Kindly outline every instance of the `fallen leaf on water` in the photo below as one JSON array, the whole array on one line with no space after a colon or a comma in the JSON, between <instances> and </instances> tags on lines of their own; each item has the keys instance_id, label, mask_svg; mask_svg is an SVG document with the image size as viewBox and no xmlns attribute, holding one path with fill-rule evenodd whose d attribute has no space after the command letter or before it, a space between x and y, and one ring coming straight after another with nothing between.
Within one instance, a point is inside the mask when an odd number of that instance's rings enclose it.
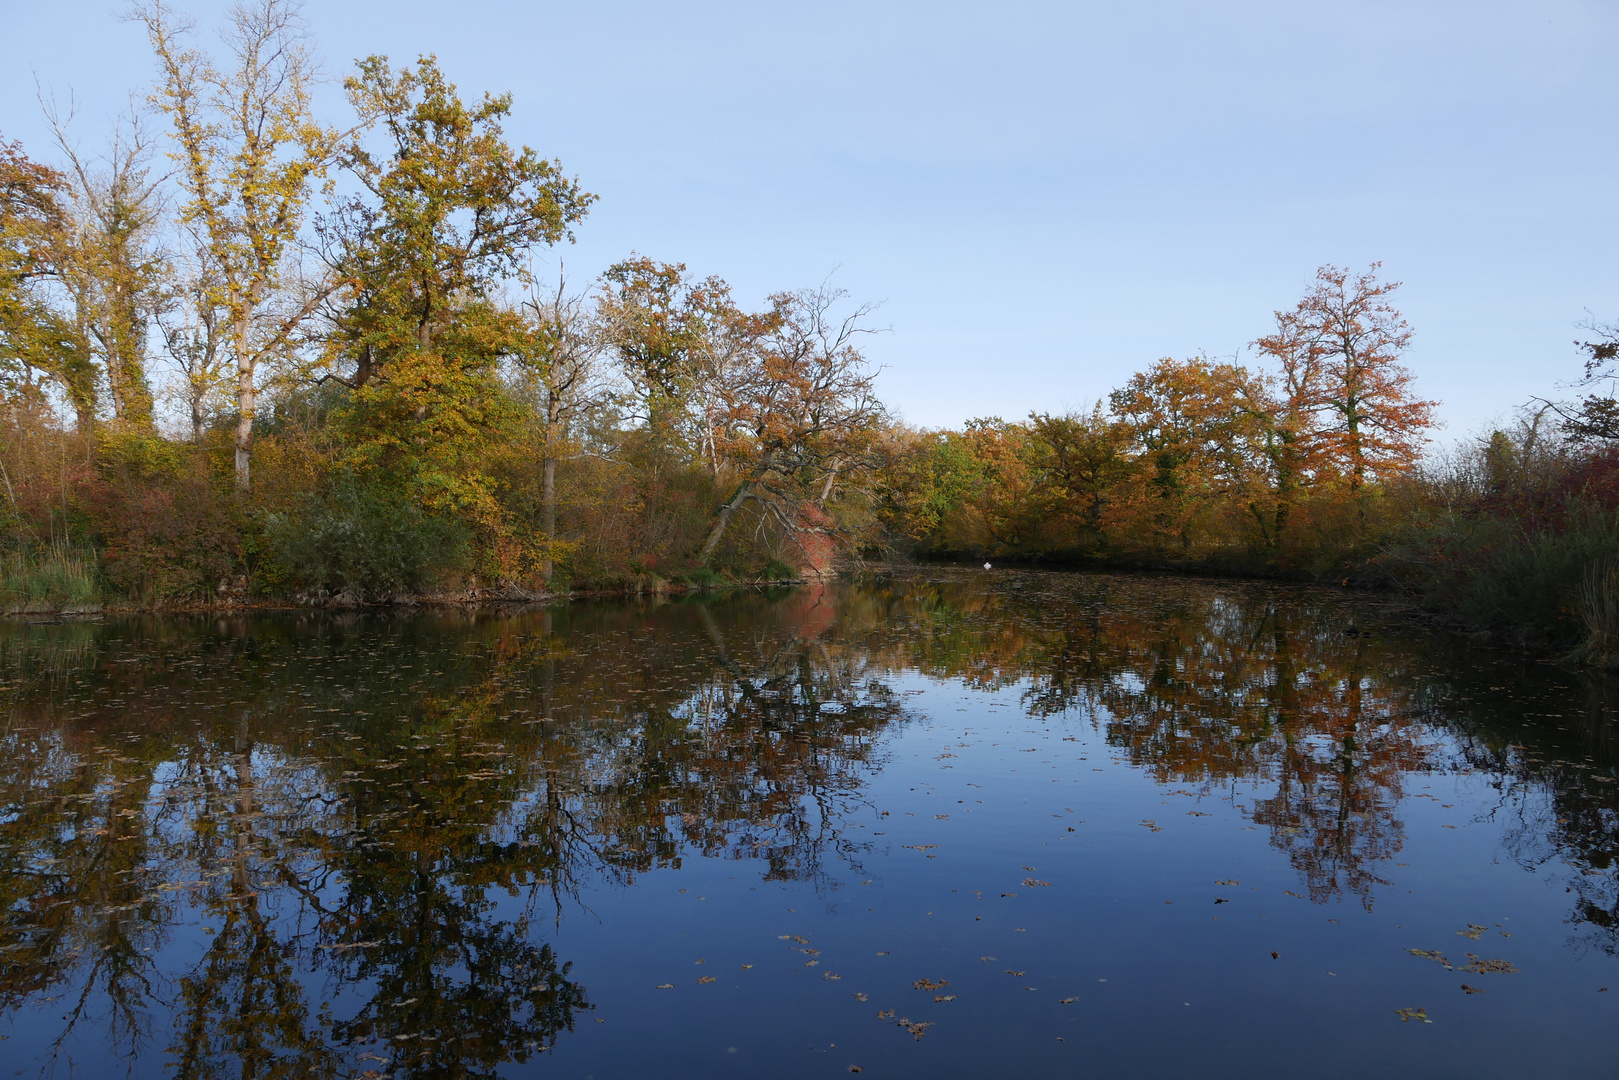
<instances>
[{"instance_id":1,"label":"fallen leaf on water","mask_svg":"<svg viewBox=\"0 0 1619 1080\"><path fill-rule=\"evenodd\" d=\"M1230 879L1228 880L1218 880L1214 883L1221 886L1235 886L1240 885L1240 880Z\"/></svg>"},{"instance_id":2,"label":"fallen leaf on water","mask_svg":"<svg viewBox=\"0 0 1619 1080\"><path fill-rule=\"evenodd\" d=\"M744 971L750 969L755 965L751 964L742 964L741 967Z\"/></svg>"},{"instance_id":3,"label":"fallen leaf on water","mask_svg":"<svg viewBox=\"0 0 1619 1080\"><path fill-rule=\"evenodd\" d=\"M950 984L948 980L931 981L926 978L913 982L913 988L925 990L934 990Z\"/></svg>"},{"instance_id":4,"label":"fallen leaf on water","mask_svg":"<svg viewBox=\"0 0 1619 1080\"><path fill-rule=\"evenodd\" d=\"M1468 995L1483 993L1484 991L1480 988L1473 987L1465 983L1461 984L1461 989Z\"/></svg>"},{"instance_id":5,"label":"fallen leaf on water","mask_svg":"<svg viewBox=\"0 0 1619 1080\"><path fill-rule=\"evenodd\" d=\"M849 1065L847 1071L854 1073L862 1072L863 1071L862 1067L855 1065Z\"/></svg>"},{"instance_id":6,"label":"fallen leaf on water","mask_svg":"<svg viewBox=\"0 0 1619 1080\"><path fill-rule=\"evenodd\" d=\"M1272 950L1270 954L1273 959L1279 959L1279 951Z\"/></svg>"},{"instance_id":7,"label":"fallen leaf on water","mask_svg":"<svg viewBox=\"0 0 1619 1080\"><path fill-rule=\"evenodd\" d=\"M823 979L828 981L841 980L842 976L831 972L823 973Z\"/></svg>"},{"instance_id":8,"label":"fallen leaf on water","mask_svg":"<svg viewBox=\"0 0 1619 1080\"><path fill-rule=\"evenodd\" d=\"M860 1001L865 1003L868 999L867 994L860 992L857 992L853 995Z\"/></svg>"},{"instance_id":9,"label":"fallen leaf on water","mask_svg":"<svg viewBox=\"0 0 1619 1080\"><path fill-rule=\"evenodd\" d=\"M988 962L996 960L996 958L992 956L983 956L979 957L980 961Z\"/></svg>"},{"instance_id":10,"label":"fallen leaf on water","mask_svg":"<svg viewBox=\"0 0 1619 1080\"><path fill-rule=\"evenodd\" d=\"M1432 1023L1423 1008L1402 1008L1393 1010L1401 1018L1402 1022L1409 1022L1412 1020L1417 1020L1424 1023Z\"/></svg>"},{"instance_id":11,"label":"fallen leaf on water","mask_svg":"<svg viewBox=\"0 0 1619 1080\"><path fill-rule=\"evenodd\" d=\"M1470 952L1466 954L1471 962L1460 969L1464 971L1474 973L1518 973L1520 969L1503 959L1483 960Z\"/></svg>"},{"instance_id":12,"label":"fallen leaf on water","mask_svg":"<svg viewBox=\"0 0 1619 1080\"><path fill-rule=\"evenodd\" d=\"M1011 969L1006 969L1005 973L1021 977L1026 973L1023 971L1015 971Z\"/></svg>"},{"instance_id":13,"label":"fallen leaf on water","mask_svg":"<svg viewBox=\"0 0 1619 1080\"><path fill-rule=\"evenodd\" d=\"M1469 923L1466 930L1456 932L1458 936L1462 936L1471 940L1478 940L1487 927Z\"/></svg>"},{"instance_id":14,"label":"fallen leaf on water","mask_svg":"<svg viewBox=\"0 0 1619 1080\"><path fill-rule=\"evenodd\" d=\"M672 983L667 983L663 984L659 984L656 988L661 990L664 989L673 989L674 987Z\"/></svg>"},{"instance_id":15,"label":"fallen leaf on water","mask_svg":"<svg viewBox=\"0 0 1619 1080\"><path fill-rule=\"evenodd\" d=\"M957 996L953 994L951 995L937 995L933 998L935 1002L944 1002L956 1000Z\"/></svg>"},{"instance_id":16,"label":"fallen leaf on water","mask_svg":"<svg viewBox=\"0 0 1619 1080\"><path fill-rule=\"evenodd\" d=\"M1024 887L1049 887L1051 883L1047 881L1039 880L1032 878L1024 878L1021 883Z\"/></svg>"},{"instance_id":17,"label":"fallen leaf on water","mask_svg":"<svg viewBox=\"0 0 1619 1080\"><path fill-rule=\"evenodd\" d=\"M709 976L701 976L696 980L700 984L710 983L717 981L717 977Z\"/></svg>"},{"instance_id":18,"label":"fallen leaf on water","mask_svg":"<svg viewBox=\"0 0 1619 1080\"><path fill-rule=\"evenodd\" d=\"M1080 999L1076 997L1068 997L1070 998L1059 999L1059 1004L1068 1004L1076 1002Z\"/></svg>"},{"instance_id":19,"label":"fallen leaf on water","mask_svg":"<svg viewBox=\"0 0 1619 1080\"><path fill-rule=\"evenodd\" d=\"M1453 967L1446 957L1440 952L1436 951L1408 948L1406 951L1411 954L1422 958L1429 959L1443 966L1448 970L1453 970Z\"/></svg>"}]
</instances>

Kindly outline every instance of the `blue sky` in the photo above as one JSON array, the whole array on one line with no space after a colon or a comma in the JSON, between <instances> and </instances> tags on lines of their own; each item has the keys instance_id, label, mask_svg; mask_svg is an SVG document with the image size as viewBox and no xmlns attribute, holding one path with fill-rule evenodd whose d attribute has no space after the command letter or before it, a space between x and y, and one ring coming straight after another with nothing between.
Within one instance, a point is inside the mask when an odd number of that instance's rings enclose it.
<instances>
[{"instance_id":1,"label":"blue sky","mask_svg":"<svg viewBox=\"0 0 1619 1080\"><path fill-rule=\"evenodd\" d=\"M1408 360L1425 395L1441 399L1451 439L1576 375L1578 322L1619 319L1619 207L1613 197L1619 6L1609 2L1188 3L823 4L418 2L322 2L305 8L328 70L340 76L355 57L378 51L401 61L432 51L465 92L510 90L517 100L509 135L559 159L601 198L572 247L554 252L581 283L632 249L730 279L743 299L832 278L859 299L884 302L876 320L893 331L870 341L886 397L908 420L930 426L1086 405L1159 356L1233 355L1298 298L1318 265L1384 263L1417 335ZM85 142L154 71L142 37L106 0L0 1L0 132L49 159L33 81L79 97ZM176 2L211 26L224 4Z\"/></svg>"}]
</instances>

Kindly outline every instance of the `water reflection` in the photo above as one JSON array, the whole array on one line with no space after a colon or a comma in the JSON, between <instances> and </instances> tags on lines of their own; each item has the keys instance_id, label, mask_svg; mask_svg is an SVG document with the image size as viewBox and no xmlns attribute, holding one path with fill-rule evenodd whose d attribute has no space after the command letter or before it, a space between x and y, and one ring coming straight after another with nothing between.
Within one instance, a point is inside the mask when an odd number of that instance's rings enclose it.
<instances>
[{"instance_id":1,"label":"water reflection","mask_svg":"<svg viewBox=\"0 0 1619 1080\"><path fill-rule=\"evenodd\" d=\"M1611 872L1619 849L1610 691L1590 683L1583 709L1566 707L1572 676L1533 665L1511 673L1381 617L1369 606L1305 590L1105 576L932 574L713 601L457 614L286 615L225 621L150 620L3 629L4 775L0 782L0 1005L7 1014L52 1002L58 1052L87 1061L106 1050L167 1063L179 1077L363 1075L485 1077L544 1052L594 1008L586 989L546 934L595 885L634 886L637 876L696 857L747 860L762 880L810 882L825 893L866 870L870 842L845 825L894 732L922 718L926 701L899 688L910 672L983 690L1017 689L1029 714L1053 724L1093 723L1120 754L1161 783L1231 800L1270 834L1316 902L1347 895L1371 910L1406 839L1400 812L1414 777L1461 768L1493 776L1513 857L1535 865L1564 861L1583 946L1619 952L1619 901Z\"/></svg>"}]
</instances>

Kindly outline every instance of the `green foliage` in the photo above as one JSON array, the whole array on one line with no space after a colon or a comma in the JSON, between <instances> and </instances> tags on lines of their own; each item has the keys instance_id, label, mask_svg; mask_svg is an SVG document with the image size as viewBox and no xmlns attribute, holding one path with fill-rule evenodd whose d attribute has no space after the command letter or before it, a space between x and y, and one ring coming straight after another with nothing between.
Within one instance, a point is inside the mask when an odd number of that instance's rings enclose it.
<instances>
[{"instance_id":1,"label":"green foliage","mask_svg":"<svg viewBox=\"0 0 1619 1080\"><path fill-rule=\"evenodd\" d=\"M760 575L764 581L789 581L797 579L800 575L798 570L778 558L772 558L766 565Z\"/></svg>"},{"instance_id":2,"label":"green foliage","mask_svg":"<svg viewBox=\"0 0 1619 1080\"><path fill-rule=\"evenodd\" d=\"M38 547L22 547L4 553L0 558L0 604L55 610L71 605L97 603L101 595L97 556L92 549L72 546L60 542Z\"/></svg>"},{"instance_id":3,"label":"green foliage","mask_svg":"<svg viewBox=\"0 0 1619 1080\"><path fill-rule=\"evenodd\" d=\"M97 462L104 475L114 475L126 481L173 482L186 472L188 449L184 445L161 437L149 431L131 427L113 427L101 433L97 447Z\"/></svg>"},{"instance_id":4,"label":"green foliage","mask_svg":"<svg viewBox=\"0 0 1619 1080\"><path fill-rule=\"evenodd\" d=\"M278 513L265 515L264 530L278 573L292 587L310 591L355 591L366 597L377 598L424 589L465 566L470 538L465 524L451 516L431 514L399 491L365 485L345 475L323 496L310 498L299 514Z\"/></svg>"},{"instance_id":5,"label":"green foliage","mask_svg":"<svg viewBox=\"0 0 1619 1080\"><path fill-rule=\"evenodd\" d=\"M705 566L687 572L684 576L685 583L694 588L703 589L721 588L732 584L731 579L724 573Z\"/></svg>"},{"instance_id":6,"label":"green foliage","mask_svg":"<svg viewBox=\"0 0 1619 1080\"><path fill-rule=\"evenodd\" d=\"M1388 564L1398 581L1416 591L1433 608L1453 613L1467 624L1500 632L1516 640L1568 649L1577 645L1589 631L1581 615L1581 594L1593 570L1619 554L1619 513L1608 507L1586 505L1576 500L1555 525L1527 529L1523 522L1486 513L1453 512L1434 515L1410 526L1389 549Z\"/></svg>"}]
</instances>

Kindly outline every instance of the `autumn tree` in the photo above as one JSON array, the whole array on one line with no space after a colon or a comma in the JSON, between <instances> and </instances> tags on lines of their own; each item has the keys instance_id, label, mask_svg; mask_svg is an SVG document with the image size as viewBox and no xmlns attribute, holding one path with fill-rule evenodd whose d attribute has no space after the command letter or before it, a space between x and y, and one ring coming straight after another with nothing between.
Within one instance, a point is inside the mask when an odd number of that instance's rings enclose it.
<instances>
[{"instance_id":1,"label":"autumn tree","mask_svg":"<svg viewBox=\"0 0 1619 1080\"><path fill-rule=\"evenodd\" d=\"M505 139L501 122L511 113L511 95L488 95L469 107L430 56L420 58L416 67L393 72L385 57L372 56L343 84L357 113L372 120L383 135L381 149L372 149L361 135L344 147L341 160L367 193L346 203L322 227L331 243L348 310L340 317L334 341L354 368L344 382L359 390L389 363L411 355L433 355L448 334L455 348L470 347L467 334L512 334L516 327L493 316L491 291L508 278L526 279L528 257L534 248L572 239L571 226L583 218L593 200L559 165L528 147L514 148ZM506 342L490 338L481 348L499 353Z\"/></svg>"},{"instance_id":2,"label":"autumn tree","mask_svg":"<svg viewBox=\"0 0 1619 1080\"><path fill-rule=\"evenodd\" d=\"M1130 466L1127 452L1129 436L1124 424L1106 413L1100 401L1087 413L1072 412L1061 415L1032 412L1029 422L1034 435L1045 449L1043 469L1056 496L1079 527L1099 539L1103 531L1105 509L1117 486L1127 477Z\"/></svg>"},{"instance_id":3,"label":"autumn tree","mask_svg":"<svg viewBox=\"0 0 1619 1080\"><path fill-rule=\"evenodd\" d=\"M1368 479L1400 474L1414 466L1434 420L1435 402L1415 398L1412 388L1413 375L1401 362L1413 333L1390 299L1401 283L1377 280L1380 263L1359 274L1327 264L1317 271L1315 283L1292 311L1277 313L1277 331L1257 343L1261 352L1277 360L1282 368L1285 393L1283 415L1293 441L1288 466L1300 473L1310 459L1303 451L1313 441L1317 468L1331 468L1346 478L1352 492L1358 499Z\"/></svg>"},{"instance_id":4,"label":"autumn tree","mask_svg":"<svg viewBox=\"0 0 1619 1080\"><path fill-rule=\"evenodd\" d=\"M1164 535L1176 537L1183 548L1192 547L1195 521L1222 498L1243 506L1256 476L1255 453L1261 431L1249 402L1262 394L1257 378L1243 367L1200 357L1184 361L1163 358L1110 395L1110 405L1134 443L1137 470L1146 490L1155 527Z\"/></svg>"},{"instance_id":5,"label":"autumn tree","mask_svg":"<svg viewBox=\"0 0 1619 1080\"><path fill-rule=\"evenodd\" d=\"M683 264L659 262L634 253L603 273L597 313L603 338L612 351L629 391L624 399L629 419L642 425L654 449L706 460L715 475L719 472L717 379L734 369L739 354L750 348L757 331L733 301L729 285L715 276L693 281Z\"/></svg>"},{"instance_id":6,"label":"autumn tree","mask_svg":"<svg viewBox=\"0 0 1619 1080\"><path fill-rule=\"evenodd\" d=\"M160 0L134 8L134 17L145 26L161 70L161 82L151 100L172 122L179 182L184 194L180 217L204 238L213 272L208 285L212 298L227 314L227 343L236 372L235 482L239 490L250 487L250 457L261 364L286 352L294 336L325 294L322 287L301 286L293 277L293 259L312 183L323 175L336 144L336 134L313 120L309 93L316 74L295 0L243 0L232 8L223 41L230 56L225 67L186 43L194 24L173 14Z\"/></svg>"},{"instance_id":7,"label":"autumn tree","mask_svg":"<svg viewBox=\"0 0 1619 1080\"><path fill-rule=\"evenodd\" d=\"M864 304L840 315L837 310L847 294L826 286L774 295L766 312L730 323L724 330L749 345L732 349L728 368L715 381L717 454L738 480L731 494L716 511L707 536L697 554L700 565L708 562L736 511L751 501L792 536L805 526L805 506L827 502L841 476L863 472L875 424L884 414L874 390L874 375L858 345L858 338L872 329L862 324L873 308Z\"/></svg>"},{"instance_id":8,"label":"autumn tree","mask_svg":"<svg viewBox=\"0 0 1619 1080\"><path fill-rule=\"evenodd\" d=\"M535 248L566 240L593 200L555 161L506 141L501 124L512 108L510 95L487 95L469 106L430 56L395 73L383 57L370 57L345 84L352 104L381 134L379 149L358 135L344 147L340 159L364 190L319 224L338 289L325 351L327 375L352 391L346 413L352 466L363 471L383 471L403 481L411 498L434 512L454 512L471 518L495 548L521 543L505 520L481 454L491 434L512 422L514 406L497 379L501 358L532 352L533 329L497 295L504 281L528 282L528 261ZM514 549L497 555L501 574L514 575L523 559Z\"/></svg>"},{"instance_id":9,"label":"autumn tree","mask_svg":"<svg viewBox=\"0 0 1619 1080\"><path fill-rule=\"evenodd\" d=\"M114 418L135 429L150 432L153 427L153 398L146 371L148 326L165 299L167 260L157 238L164 210L159 178L150 175L151 136L137 113L117 123L107 152L97 161L80 150L67 132L71 115L63 115L53 103L46 103L46 112L69 167L67 219L57 239L56 279L70 300L75 337L102 363Z\"/></svg>"},{"instance_id":10,"label":"autumn tree","mask_svg":"<svg viewBox=\"0 0 1619 1080\"><path fill-rule=\"evenodd\" d=\"M1593 334L1594 339L1576 343L1584 355L1583 372L1574 382L1574 388L1587 390L1602 389L1587 393L1575 402L1550 406L1562 417L1567 434L1577 443L1610 443L1619 439L1619 397L1615 396L1614 383L1619 371L1619 325L1591 322L1583 327Z\"/></svg>"},{"instance_id":11,"label":"autumn tree","mask_svg":"<svg viewBox=\"0 0 1619 1080\"><path fill-rule=\"evenodd\" d=\"M67 318L50 302L48 286L58 269L58 260L69 220L67 205L68 180L61 172L30 159L18 143L0 141L0 374L8 398L44 403L41 376L54 381L73 407L81 432L94 422L96 398L95 373L87 349L72 320Z\"/></svg>"}]
</instances>

